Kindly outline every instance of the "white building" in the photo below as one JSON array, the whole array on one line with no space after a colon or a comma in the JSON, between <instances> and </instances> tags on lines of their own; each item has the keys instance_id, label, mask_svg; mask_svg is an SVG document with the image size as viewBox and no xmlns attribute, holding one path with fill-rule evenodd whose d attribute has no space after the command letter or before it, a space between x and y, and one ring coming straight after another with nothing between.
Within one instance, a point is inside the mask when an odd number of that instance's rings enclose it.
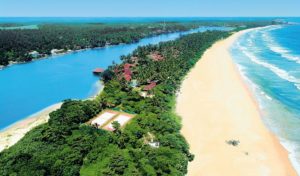
<instances>
[{"instance_id":1,"label":"white building","mask_svg":"<svg viewBox=\"0 0 300 176\"><path fill-rule=\"evenodd\" d=\"M30 55L34 58L38 57L39 56L39 52L35 51L33 51L28 54Z\"/></svg>"},{"instance_id":2,"label":"white building","mask_svg":"<svg viewBox=\"0 0 300 176\"><path fill-rule=\"evenodd\" d=\"M52 49L51 52L52 55L59 54L64 52L64 49Z\"/></svg>"}]
</instances>

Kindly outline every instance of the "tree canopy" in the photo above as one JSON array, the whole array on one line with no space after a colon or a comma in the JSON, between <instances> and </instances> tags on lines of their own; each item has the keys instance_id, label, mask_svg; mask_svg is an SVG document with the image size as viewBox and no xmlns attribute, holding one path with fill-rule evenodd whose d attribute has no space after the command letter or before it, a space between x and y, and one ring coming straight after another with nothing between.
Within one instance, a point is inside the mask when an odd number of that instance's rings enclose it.
<instances>
[{"instance_id":1,"label":"tree canopy","mask_svg":"<svg viewBox=\"0 0 300 176\"><path fill-rule=\"evenodd\" d=\"M194 156L190 153L188 144L180 132L181 127L180 118L174 112L176 92L179 88L182 79L195 64L204 52L208 48L215 42L229 36L232 32L218 31L208 31L201 33L197 33L184 36L174 41L164 42L157 45L151 45L140 47L130 54L122 57L123 63L109 67L103 77L105 81L105 86L101 94L93 100L66 100L60 109L51 113L49 122L37 127L25 135L25 137L12 147L0 153L0 175L6 176L11 175L70 175L74 176L78 175L91 176L99 175L156 176L170 175L179 176L186 175L188 162L193 160ZM113 124L118 129L113 132L106 131L90 126L85 123L103 110L109 108L118 109L116 110L137 114L124 128L120 128L119 124ZM138 82L137 87L132 86L130 81L125 80L122 69L125 64L132 64L132 78ZM153 81L157 83L153 89L147 91L148 96L141 96L142 87ZM158 147L151 147L148 140L160 143ZM159 54L159 60L152 59Z\"/></svg>"},{"instance_id":2,"label":"tree canopy","mask_svg":"<svg viewBox=\"0 0 300 176\"><path fill-rule=\"evenodd\" d=\"M113 45L123 43L131 43L136 42L140 39L149 36L171 32L188 30L197 27L197 25L192 23L167 23L166 25L162 25L162 23L152 23L138 24L132 23L134 24L43 24L39 25L38 29L23 29L5 30L0 28L0 65L7 65L11 62L26 62L37 58L44 57L51 54L51 49L58 49L65 53L68 50L76 50L88 48L102 47L106 45ZM37 55L31 54L34 50L39 53Z\"/></svg>"}]
</instances>

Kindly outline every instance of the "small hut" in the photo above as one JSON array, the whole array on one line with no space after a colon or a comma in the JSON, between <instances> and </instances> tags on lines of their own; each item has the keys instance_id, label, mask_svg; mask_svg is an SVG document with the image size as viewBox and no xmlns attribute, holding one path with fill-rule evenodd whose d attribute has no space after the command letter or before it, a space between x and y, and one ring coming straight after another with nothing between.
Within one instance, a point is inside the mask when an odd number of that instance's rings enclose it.
<instances>
[{"instance_id":1,"label":"small hut","mask_svg":"<svg viewBox=\"0 0 300 176\"><path fill-rule=\"evenodd\" d=\"M149 91L153 89L155 86L156 88L157 83L153 81L154 82L152 82L148 85L143 88L144 91Z\"/></svg>"},{"instance_id":2,"label":"small hut","mask_svg":"<svg viewBox=\"0 0 300 176\"><path fill-rule=\"evenodd\" d=\"M104 69L100 68L97 68L93 70L93 73L98 75L104 72Z\"/></svg>"}]
</instances>

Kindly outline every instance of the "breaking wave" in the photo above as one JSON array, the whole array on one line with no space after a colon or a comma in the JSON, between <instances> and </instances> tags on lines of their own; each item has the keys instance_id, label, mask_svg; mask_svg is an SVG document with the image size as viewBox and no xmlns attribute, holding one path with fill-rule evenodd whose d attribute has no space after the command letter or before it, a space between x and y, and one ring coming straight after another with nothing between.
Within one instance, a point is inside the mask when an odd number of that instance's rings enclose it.
<instances>
[{"instance_id":1,"label":"breaking wave","mask_svg":"<svg viewBox=\"0 0 300 176\"><path fill-rule=\"evenodd\" d=\"M270 34L265 31L262 31L262 38L266 43L269 49L275 53L279 54L282 57L290 61L294 61L299 64L300 64L300 56L294 55L290 53L292 52L288 49L279 45L270 35Z\"/></svg>"},{"instance_id":2,"label":"breaking wave","mask_svg":"<svg viewBox=\"0 0 300 176\"><path fill-rule=\"evenodd\" d=\"M291 75L286 71L277 67L276 66L266 62L262 61L255 56L255 55L251 53L246 50L246 47L239 46L243 54L247 56L251 61L268 69L278 76L279 77L294 84L296 88L300 90L300 79L298 79Z\"/></svg>"}]
</instances>

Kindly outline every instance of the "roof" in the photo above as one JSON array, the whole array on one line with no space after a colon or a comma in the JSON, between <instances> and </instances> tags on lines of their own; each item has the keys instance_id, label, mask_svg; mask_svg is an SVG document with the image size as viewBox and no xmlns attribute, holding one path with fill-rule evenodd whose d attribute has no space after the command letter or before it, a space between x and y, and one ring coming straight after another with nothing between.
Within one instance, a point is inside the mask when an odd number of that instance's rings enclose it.
<instances>
[{"instance_id":1,"label":"roof","mask_svg":"<svg viewBox=\"0 0 300 176\"><path fill-rule=\"evenodd\" d=\"M97 68L92 71L95 73L100 73L104 72L104 69L100 68Z\"/></svg>"},{"instance_id":2,"label":"roof","mask_svg":"<svg viewBox=\"0 0 300 176\"><path fill-rule=\"evenodd\" d=\"M124 77L126 81L130 81L132 77L131 74L132 76L132 72L130 68L132 65L133 64L129 64L127 62L124 66Z\"/></svg>"},{"instance_id":3,"label":"roof","mask_svg":"<svg viewBox=\"0 0 300 176\"><path fill-rule=\"evenodd\" d=\"M147 91L152 90L155 86L156 88L157 83L156 85L156 82L151 82L151 83L143 88L143 90Z\"/></svg>"},{"instance_id":4,"label":"roof","mask_svg":"<svg viewBox=\"0 0 300 176\"><path fill-rule=\"evenodd\" d=\"M39 52L35 51L31 51L33 52L29 52L29 54L39 54Z\"/></svg>"},{"instance_id":5,"label":"roof","mask_svg":"<svg viewBox=\"0 0 300 176\"><path fill-rule=\"evenodd\" d=\"M151 52L150 57L153 59L151 60L158 61L164 60L164 58L160 53L156 52L152 53Z\"/></svg>"}]
</instances>

